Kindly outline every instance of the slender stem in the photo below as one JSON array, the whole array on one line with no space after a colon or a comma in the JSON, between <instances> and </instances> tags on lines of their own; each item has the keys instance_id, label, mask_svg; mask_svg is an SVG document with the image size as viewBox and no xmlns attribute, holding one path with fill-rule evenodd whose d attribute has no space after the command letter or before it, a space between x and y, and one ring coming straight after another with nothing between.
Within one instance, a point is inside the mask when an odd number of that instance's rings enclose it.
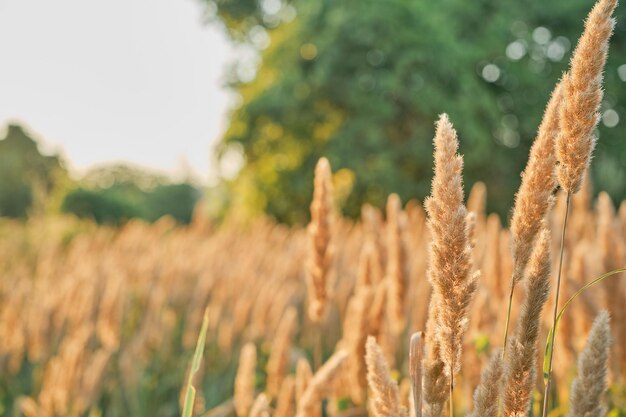
<instances>
[{"instance_id":1,"label":"slender stem","mask_svg":"<svg viewBox=\"0 0 626 417\"><path fill-rule=\"evenodd\" d=\"M565 214L562 231L560 248L559 263L557 278L553 319L553 331L551 335L551 343L549 357L547 377L545 387L543 402L543 411L542 416L547 417L548 411L549 396L551 381L552 364L554 349L554 343L555 339L557 318L559 309L558 307L559 301L559 293L562 271L563 258L567 223L571 196L571 195L568 191L566 198Z\"/></svg>"},{"instance_id":2,"label":"slender stem","mask_svg":"<svg viewBox=\"0 0 626 417\"><path fill-rule=\"evenodd\" d=\"M454 377L453 370L454 370L452 365L451 363L450 371L450 375L449 394L449 417L454 417L454 410L453 397Z\"/></svg>"},{"instance_id":3,"label":"slender stem","mask_svg":"<svg viewBox=\"0 0 626 417\"><path fill-rule=\"evenodd\" d=\"M503 345L503 351L502 353L503 357L506 356L506 350L508 338L508 333L510 321L512 305L515 283L514 279L512 278L511 282L509 298L508 305L507 315L505 327L505 331Z\"/></svg>"}]
</instances>

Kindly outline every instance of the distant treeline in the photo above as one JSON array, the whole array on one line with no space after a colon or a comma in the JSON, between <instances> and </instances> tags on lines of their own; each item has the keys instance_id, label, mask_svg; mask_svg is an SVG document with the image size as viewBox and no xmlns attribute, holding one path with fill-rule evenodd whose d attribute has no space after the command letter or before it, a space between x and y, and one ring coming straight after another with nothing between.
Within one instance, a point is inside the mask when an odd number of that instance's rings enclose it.
<instances>
[{"instance_id":1,"label":"distant treeline","mask_svg":"<svg viewBox=\"0 0 626 417\"><path fill-rule=\"evenodd\" d=\"M195 205L202 195L201 190L189 182L173 182L166 177L139 169L123 165L110 165L90 171L85 177L78 181L71 179L61 158L57 155L44 155L39 149L37 142L20 125L9 125L4 139L0 140L0 217L25 218L31 215L53 212L61 212L70 213L82 218L90 218L99 223L118 225L129 219L137 218L152 222L167 214L180 223L190 223Z\"/></svg>"}]
</instances>

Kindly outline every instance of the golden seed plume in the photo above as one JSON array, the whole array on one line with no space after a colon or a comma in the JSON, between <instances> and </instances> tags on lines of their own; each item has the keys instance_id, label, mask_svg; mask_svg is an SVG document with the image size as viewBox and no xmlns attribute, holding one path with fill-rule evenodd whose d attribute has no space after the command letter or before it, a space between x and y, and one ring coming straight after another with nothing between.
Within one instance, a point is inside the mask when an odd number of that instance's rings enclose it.
<instances>
[{"instance_id":1,"label":"golden seed plume","mask_svg":"<svg viewBox=\"0 0 626 417\"><path fill-rule=\"evenodd\" d=\"M534 386L536 373L537 343L538 339L541 313L548 297L550 286L550 266L551 262L550 251L550 232L544 228L538 239L529 263L526 279L527 283L527 294L516 331L510 342L505 362L504 417L525 417L529 412L531 396Z\"/></svg>"},{"instance_id":2,"label":"golden seed plume","mask_svg":"<svg viewBox=\"0 0 626 417\"><path fill-rule=\"evenodd\" d=\"M309 305L308 310L309 318L316 323L323 320L330 295L329 277L332 261L331 231L332 227L332 188L330 164L326 158L322 158L318 161L315 171L313 200L311 204L311 221L308 227L310 246L307 279L308 297Z\"/></svg>"},{"instance_id":3,"label":"golden seed plume","mask_svg":"<svg viewBox=\"0 0 626 417\"><path fill-rule=\"evenodd\" d=\"M608 313L604 310L595 319L585 348L581 354L578 363L578 374L572 384L570 395L570 408L567 417L604 417L606 413L606 408L601 400L607 388L607 365L610 345L612 340L610 330Z\"/></svg>"},{"instance_id":4,"label":"golden seed plume","mask_svg":"<svg viewBox=\"0 0 626 417\"><path fill-rule=\"evenodd\" d=\"M472 273L471 247L468 234L467 212L463 202L462 173L463 161L461 156L457 155L458 145L457 135L447 115L443 114L437 123L434 142L435 150L435 173L433 178L431 195L425 203L429 217L429 226L432 237L429 276L433 291L433 298L437 298L437 323L429 323L429 328L435 330L428 336L436 338L441 359L445 363L444 372L451 377L460 369L460 361L463 337L468 324L468 310L476 288L476 275ZM426 343L434 343L429 339Z\"/></svg>"},{"instance_id":5,"label":"golden seed plume","mask_svg":"<svg viewBox=\"0 0 626 417\"><path fill-rule=\"evenodd\" d=\"M503 369L502 354L501 350L497 350L493 353L488 366L482 371L480 382L474 393L474 406L473 410L468 417L498 417L499 404L502 388Z\"/></svg>"},{"instance_id":6,"label":"golden seed plume","mask_svg":"<svg viewBox=\"0 0 626 417\"><path fill-rule=\"evenodd\" d=\"M403 231L404 223L402 220L403 213L400 199L397 194L391 194L388 199L386 208L387 220L387 259L386 278L388 282L388 293L387 304L389 320L392 331L396 334L402 333L406 324L404 303L407 289L407 273L405 267L406 250L403 239Z\"/></svg>"},{"instance_id":7,"label":"golden seed plume","mask_svg":"<svg viewBox=\"0 0 626 417\"><path fill-rule=\"evenodd\" d=\"M371 307L369 310L368 319L368 333L378 339L382 334L384 329L385 314L387 301L389 291L387 289L387 281L380 281L375 288Z\"/></svg>"},{"instance_id":8,"label":"golden seed plume","mask_svg":"<svg viewBox=\"0 0 626 417\"><path fill-rule=\"evenodd\" d=\"M371 238L367 238L360 252L357 273L357 280L355 286L356 288L369 287L378 283L382 278L382 271L380 267L380 260L377 252L378 250Z\"/></svg>"},{"instance_id":9,"label":"golden seed plume","mask_svg":"<svg viewBox=\"0 0 626 417\"><path fill-rule=\"evenodd\" d=\"M292 417L295 412L295 381L294 376L288 375L283 381L277 401L276 408L273 417Z\"/></svg>"},{"instance_id":10,"label":"golden seed plume","mask_svg":"<svg viewBox=\"0 0 626 417\"><path fill-rule=\"evenodd\" d=\"M247 343L241 350L238 368L234 386L234 395L233 400L236 413L238 417L247 417L254 401L255 381L256 363L257 359L256 348L253 343Z\"/></svg>"},{"instance_id":11,"label":"golden seed plume","mask_svg":"<svg viewBox=\"0 0 626 417\"><path fill-rule=\"evenodd\" d=\"M365 396L367 385L365 359L365 344L368 334L368 327L367 318L373 295L372 290L366 288L362 288L355 294L349 300L343 326L343 348L349 353L344 369L349 393L353 403L362 405L365 401Z\"/></svg>"},{"instance_id":12,"label":"golden seed plume","mask_svg":"<svg viewBox=\"0 0 626 417\"><path fill-rule=\"evenodd\" d=\"M556 153L559 164L557 170L558 181L562 188L570 194L576 193L580 188L594 148L596 139L593 132L599 120L598 110L602 100L602 74L607 58L608 44L614 25L612 14L617 4L617 0L599 0L591 11L585 23L585 28L572 57L569 74L564 78L563 95L563 102L560 115L560 133L556 142Z\"/></svg>"},{"instance_id":13,"label":"golden seed plume","mask_svg":"<svg viewBox=\"0 0 626 417\"><path fill-rule=\"evenodd\" d=\"M440 356L439 342L435 335L436 327L440 310L437 292L433 293L430 299L426 335L426 353L423 362L423 381L422 394L423 398L422 413L424 417L438 417L442 415L445 404L448 398L450 377L444 372L445 365Z\"/></svg>"},{"instance_id":14,"label":"golden seed plume","mask_svg":"<svg viewBox=\"0 0 626 417\"><path fill-rule=\"evenodd\" d=\"M478 218L484 218L486 214L487 190L485 183L478 181L473 184L470 191L467 201L467 208L469 212L474 212Z\"/></svg>"},{"instance_id":15,"label":"golden seed plume","mask_svg":"<svg viewBox=\"0 0 626 417\"><path fill-rule=\"evenodd\" d=\"M390 378L390 371L382 351L376 342L374 338L370 336L367 340L366 349L367 377L371 395L370 404L374 417L408 417L408 410L401 406L399 389L397 383Z\"/></svg>"},{"instance_id":16,"label":"golden seed plume","mask_svg":"<svg viewBox=\"0 0 626 417\"><path fill-rule=\"evenodd\" d=\"M557 185L555 172L556 160L554 149L556 139L559 133L559 112L562 101L562 79L555 88L547 106L536 138L531 148L527 165L522 175L522 181L516 196L510 225L511 239L511 249L514 265L512 280L512 286L516 285L522 278L527 264L530 258L534 242L541 229L542 223L546 218L554 199L552 195Z\"/></svg>"}]
</instances>

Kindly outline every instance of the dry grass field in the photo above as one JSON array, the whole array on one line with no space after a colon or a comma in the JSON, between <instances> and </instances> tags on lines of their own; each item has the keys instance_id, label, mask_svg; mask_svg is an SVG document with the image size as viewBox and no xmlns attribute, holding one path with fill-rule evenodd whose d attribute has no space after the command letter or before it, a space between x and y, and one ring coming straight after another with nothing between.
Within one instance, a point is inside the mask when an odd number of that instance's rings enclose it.
<instances>
[{"instance_id":1,"label":"dry grass field","mask_svg":"<svg viewBox=\"0 0 626 417\"><path fill-rule=\"evenodd\" d=\"M473 184L466 197L463 188L463 158L457 154L459 139L446 114L436 122L434 169L431 196L425 201L402 202L392 193L383 211L366 204L358 221L343 218L334 203L331 166L323 157L317 165L309 226L290 228L262 218L248 223L232 217L217 225L204 216L200 206L190 226L181 227L166 217L152 225L133 220L116 229L68 218L33 218L24 223L3 220L0 225L0 415L34 417L167 417L180 415L187 392L196 390L187 415L211 417L424 416L626 416L626 284L621 273L602 275L626 266L626 202L613 202L607 193L593 193L587 173L595 142L594 131L602 95L602 74L616 0L600 0L589 16L569 70L555 88L534 143L509 220L485 212L488 191L482 183ZM561 308L568 305L555 332L549 333ZM201 341L194 369L190 366L199 333Z\"/></svg>"}]
</instances>

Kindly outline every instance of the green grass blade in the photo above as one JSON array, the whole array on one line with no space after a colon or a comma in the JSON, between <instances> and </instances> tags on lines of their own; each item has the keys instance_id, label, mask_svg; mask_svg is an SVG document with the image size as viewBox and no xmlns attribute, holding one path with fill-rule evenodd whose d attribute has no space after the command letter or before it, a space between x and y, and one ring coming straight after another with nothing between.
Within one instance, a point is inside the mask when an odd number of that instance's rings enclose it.
<instances>
[{"instance_id":1,"label":"green grass blade","mask_svg":"<svg viewBox=\"0 0 626 417\"><path fill-rule=\"evenodd\" d=\"M608 277L622 272L626 272L626 267L608 272L596 278L579 289L568 299L559 312L557 316L557 319L554 325L549 331L543 358L543 370L544 382L545 382L550 371L549 366L549 353L552 348L551 343L552 332L555 332L561 318L567 308L575 298L576 298L587 289L599 283Z\"/></svg>"},{"instance_id":2,"label":"green grass blade","mask_svg":"<svg viewBox=\"0 0 626 417\"><path fill-rule=\"evenodd\" d=\"M187 388L187 389L182 417L192 417L193 408L195 400L195 395L196 391L194 387L190 384L189 384Z\"/></svg>"},{"instance_id":3,"label":"green grass blade","mask_svg":"<svg viewBox=\"0 0 626 417\"><path fill-rule=\"evenodd\" d=\"M193 379L199 368L203 355L208 327L208 316L206 310L205 312L200 333L197 342L191 366L187 383L187 389L183 408L182 417L190 417L192 416L196 390L193 384Z\"/></svg>"}]
</instances>

